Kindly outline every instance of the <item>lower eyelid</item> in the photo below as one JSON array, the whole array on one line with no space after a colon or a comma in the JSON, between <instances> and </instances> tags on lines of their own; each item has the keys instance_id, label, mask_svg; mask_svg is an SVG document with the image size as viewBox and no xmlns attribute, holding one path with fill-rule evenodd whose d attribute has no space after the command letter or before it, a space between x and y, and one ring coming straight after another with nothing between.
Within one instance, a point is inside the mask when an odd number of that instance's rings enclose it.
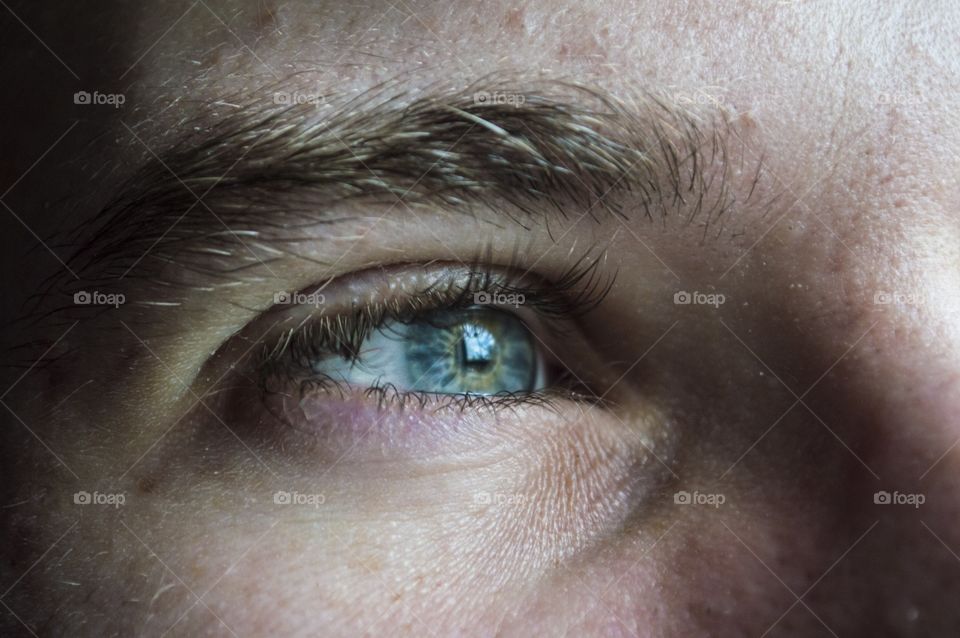
<instances>
[{"instance_id":1,"label":"lower eyelid","mask_svg":"<svg viewBox=\"0 0 960 638\"><path fill-rule=\"evenodd\" d=\"M262 435L276 440L279 446L307 455L320 462L335 462L347 453L354 462L395 460L407 462L416 460L468 458L486 459L515 454L514 440L522 432L542 427L544 432L554 431L553 422L571 424L583 416L585 409L605 413L601 408L590 408L567 398L555 397L548 406L532 402L518 402L506 409L483 406L467 409L456 408L442 395L425 395L401 405L395 401L381 405L362 391L354 392L317 388L302 395L278 394L265 397L260 427Z\"/></svg>"},{"instance_id":2,"label":"lower eyelid","mask_svg":"<svg viewBox=\"0 0 960 638\"><path fill-rule=\"evenodd\" d=\"M380 405L362 392L341 394L341 391L317 388L301 396L277 395L265 399L270 418L282 421L282 436L290 435L304 447L323 457L333 460L348 452L358 460L372 455L377 459L398 458L408 460L416 456L432 456L445 454L469 440L490 436L490 421L495 418L491 411L457 412L438 409L427 401L422 405Z\"/></svg>"},{"instance_id":3,"label":"lower eyelid","mask_svg":"<svg viewBox=\"0 0 960 638\"><path fill-rule=\"evenodd\" d=\"M677 428L652 405L634 404L628 420L604 410L561 399L549 410L537 405L521 405L512 410L498 411L482 410L453 413L413 407L381 409L359 396L338 397L319 390L300 399L289 397L286 406L273 406L286 421L281 425L265 416L253 432L260 438L250 445L267 464L322 477L328 484L348 484L360 491L359 485L390 481L390 486L403 492L396 497L429 498L434 495L408 492L420 477L440 476L440 483L430 482L434 488L447 484L446 475L462 475L464 479L479 480L493 475L524 490L552 486L551 499L572 499L594 515L605 511L603 525L612 525L662 488L677 450ZM583 483L576 482L572 494L570 477L600 481L583 502ZM579 515L566 518L570 523L582 519Z\"/></svg>"}]
</instances>

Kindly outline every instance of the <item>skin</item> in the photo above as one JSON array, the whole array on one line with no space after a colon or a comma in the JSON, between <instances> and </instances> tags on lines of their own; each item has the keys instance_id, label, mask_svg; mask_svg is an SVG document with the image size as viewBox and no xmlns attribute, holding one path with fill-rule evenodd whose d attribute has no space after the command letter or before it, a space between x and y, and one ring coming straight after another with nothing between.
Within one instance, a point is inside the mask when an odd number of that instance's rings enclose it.
<instances>
[{"instance_id":1,"label":"skin","mask_svg":"<svg viewBox=\"0 0 960 638\"><path fill-rule=\"evenodd\" d=\"M152 311L148 330L128 306L76 326L52 355L80 348L60 365L31 369L4 400L16 418L4 430L3 635L262 635L525 635L682 636L948 635L959 626L960 554L958 455L960 397L958 113L958 13L949 3L632 3L498 2L357 7L323 3L211 3L196 6L157 42L190 4L120 6L113 14L35 10L19 14L86 82L60 95L4 132L20 155L5 183L11 185L78 115L68 93L86 87L122 87L124 107L82 111L84 122L3 199L41 236L67 223L42 204L67 201L67 210L94 211L170 129L186 119L219 117L208 103L299 71L305 86L349 94L401 75L414 93L440 77L465 84L487 74L528 69L584 81L620 96L647 85L719 101L731 116L731 190L749 192L762 156L761 195L739 208L722 236L704 239L703 227L668 221L567 218L525 230L430 210L381 220L360 206L342 210L355 219L300 246L300 255L337 265L318 272L315 261L290 258L271 266L274 276L188 299L180 309ZM502 265L522 245L522 266L545 278L560 276L576 248L600 244L616 283L600 307L579 322L576 338L547 344L568 367L617 399L615 410L561 404L555 413L530 405L494 418L486 411L415 417L411 435L395 413L367 434L316 439L269 425L233 365L279 316L263 315L275 290L297 290L382 263L464 262L486 254ZM8 74L24 93L48 94L72 78L37 42L21 32L18 44L36 55ZM9 284L24 296L60 264L41 249ZM679 290L720 292L728 300L720 306L673 304ZM77 490L126 495L121 507L74 504ZM365 405L348 404L327 419L340 425L372 421ZM874 503L878 490L923 495L922 506ZM680 490L724 497L721 506L676 504ZM278 506L276 491L313 496L313 502ZM334 283L324 291L330 299L349 298L349 287ZM8 224L23 246L30 234L12 217ZM876 303L881 292L900 293L899 303Z\"/></svg>"}]
</instances>

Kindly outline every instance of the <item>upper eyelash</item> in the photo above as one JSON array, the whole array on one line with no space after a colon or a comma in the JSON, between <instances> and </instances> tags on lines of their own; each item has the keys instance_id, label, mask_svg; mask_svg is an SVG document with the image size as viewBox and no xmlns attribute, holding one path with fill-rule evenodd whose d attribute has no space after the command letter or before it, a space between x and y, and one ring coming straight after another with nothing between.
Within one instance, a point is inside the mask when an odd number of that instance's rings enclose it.
<instances>
[{"instance_id":1,"label":"upper eyelash","mask_svg":"<svg viewBox=\"0 0 960 638\"><path fill-rule=\"evenodd\" d=\"M438 281L420 292L361 308L348 315L342 314L317 317L283 333L274 344L261 350L256 363L262 389L266 390L270 380L294 381L310 371L310 364L323 357L338 356L348 360L357 360L361 345L370 334L391 320L403 322L413 321L435 310L464 308L474 305L473 295L480 292L524 295L524 307L529 307L548 320L556 331L562 330L558 320L567 320L585 314L601 303L612 287L615 277L603 278L599 273L600 262L585 254L555 280L541 283L522 283L516 273L480 263L473 264L466 279ZM395 391L395 395L408 395L412 393Z\"/></svg>"}]
</instances>

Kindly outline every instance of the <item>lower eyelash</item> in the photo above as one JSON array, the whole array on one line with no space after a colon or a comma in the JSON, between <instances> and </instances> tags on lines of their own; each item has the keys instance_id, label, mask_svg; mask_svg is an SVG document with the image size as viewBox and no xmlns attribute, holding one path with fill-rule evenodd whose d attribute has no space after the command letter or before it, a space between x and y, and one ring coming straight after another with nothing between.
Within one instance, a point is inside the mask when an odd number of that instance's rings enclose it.
<instances>
[{"instance_id":1,"label":"lower eyelash","mask_svg":"<svg viewBox=\"0 0 960 638\"><path fill-rule=\"evenodd\" d=\"M392 408L405 409L412 407L423 411L429 407L434 411L463 411L467 409L495 409L515 407L522 405L537 405L552 408L558 396L556 391L542 391L527 393L502 393L494 395L464 394L441 394L401 389L390 383L373 385L359 391L366 397L374 401L380 409Z\"/></svg>"},{"instance_id":2,"label":"lower eyelash","mask_svg":"<svg viewBox=\"0 0 960 638\"><path fill-rule=\"evenodd\" d=\"M489 410L494 411L515 409L521 407L536 406L558 413L558 400L566 400L591 405L604 406L606 401L589 392L581 392L573 387L559 387L527 393L501 393L493 395L459 394L442 394L400 389L392 384L379 384L361 389L351 388L346 384L329 377L320 376L315 378L303 380L299 383L296 399L298 403L304 398L318 393L322 393L344 400L359 394L374 402L379 410L391 409L403 411L411 408L434 413ZM272 415L283 423L286 417L271 410Z\"/></svg>"}]
</instances>

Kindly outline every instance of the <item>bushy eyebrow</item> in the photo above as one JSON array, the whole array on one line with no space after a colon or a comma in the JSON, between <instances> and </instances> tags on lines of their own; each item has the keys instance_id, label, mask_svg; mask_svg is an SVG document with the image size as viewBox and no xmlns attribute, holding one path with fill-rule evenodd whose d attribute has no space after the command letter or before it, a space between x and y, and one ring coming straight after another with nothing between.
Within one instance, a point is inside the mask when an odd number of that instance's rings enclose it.
<instances>
[{"instance_id":1,"label":"bushy eyebrow","mask_svg":"<svg viewBox=\"0 0 960 638\"><path fill-rule=\"evenodd\" d=\"M649 92L629 100L617 99L601 90L565 81L483 81L465 88L410 91L388 83L349 99L266 88L214 123L161 149L151 150L147 161L77 239L79 246L70 264L85 279L108 280L129 275L132 269L151 271L171 263L188 264L216 276L202 265L204 257L215 256L221 265L231 254L249 262L252 245L269 256L270 245L304 238L298 229L333 220L337 205L352 202L388 206L390 214L405 215L414 207L431 207L471 214L483 209L526 226L552 215L598 217L603 214L665 216L683 206L685 215L706 225L724 215L732 202L726 188L725 115L717 109L695 112ZM182 130L193 131L192 122L183 122ZM149 148L152 140L136 138Z\"/></svg>"}]
</instances>

